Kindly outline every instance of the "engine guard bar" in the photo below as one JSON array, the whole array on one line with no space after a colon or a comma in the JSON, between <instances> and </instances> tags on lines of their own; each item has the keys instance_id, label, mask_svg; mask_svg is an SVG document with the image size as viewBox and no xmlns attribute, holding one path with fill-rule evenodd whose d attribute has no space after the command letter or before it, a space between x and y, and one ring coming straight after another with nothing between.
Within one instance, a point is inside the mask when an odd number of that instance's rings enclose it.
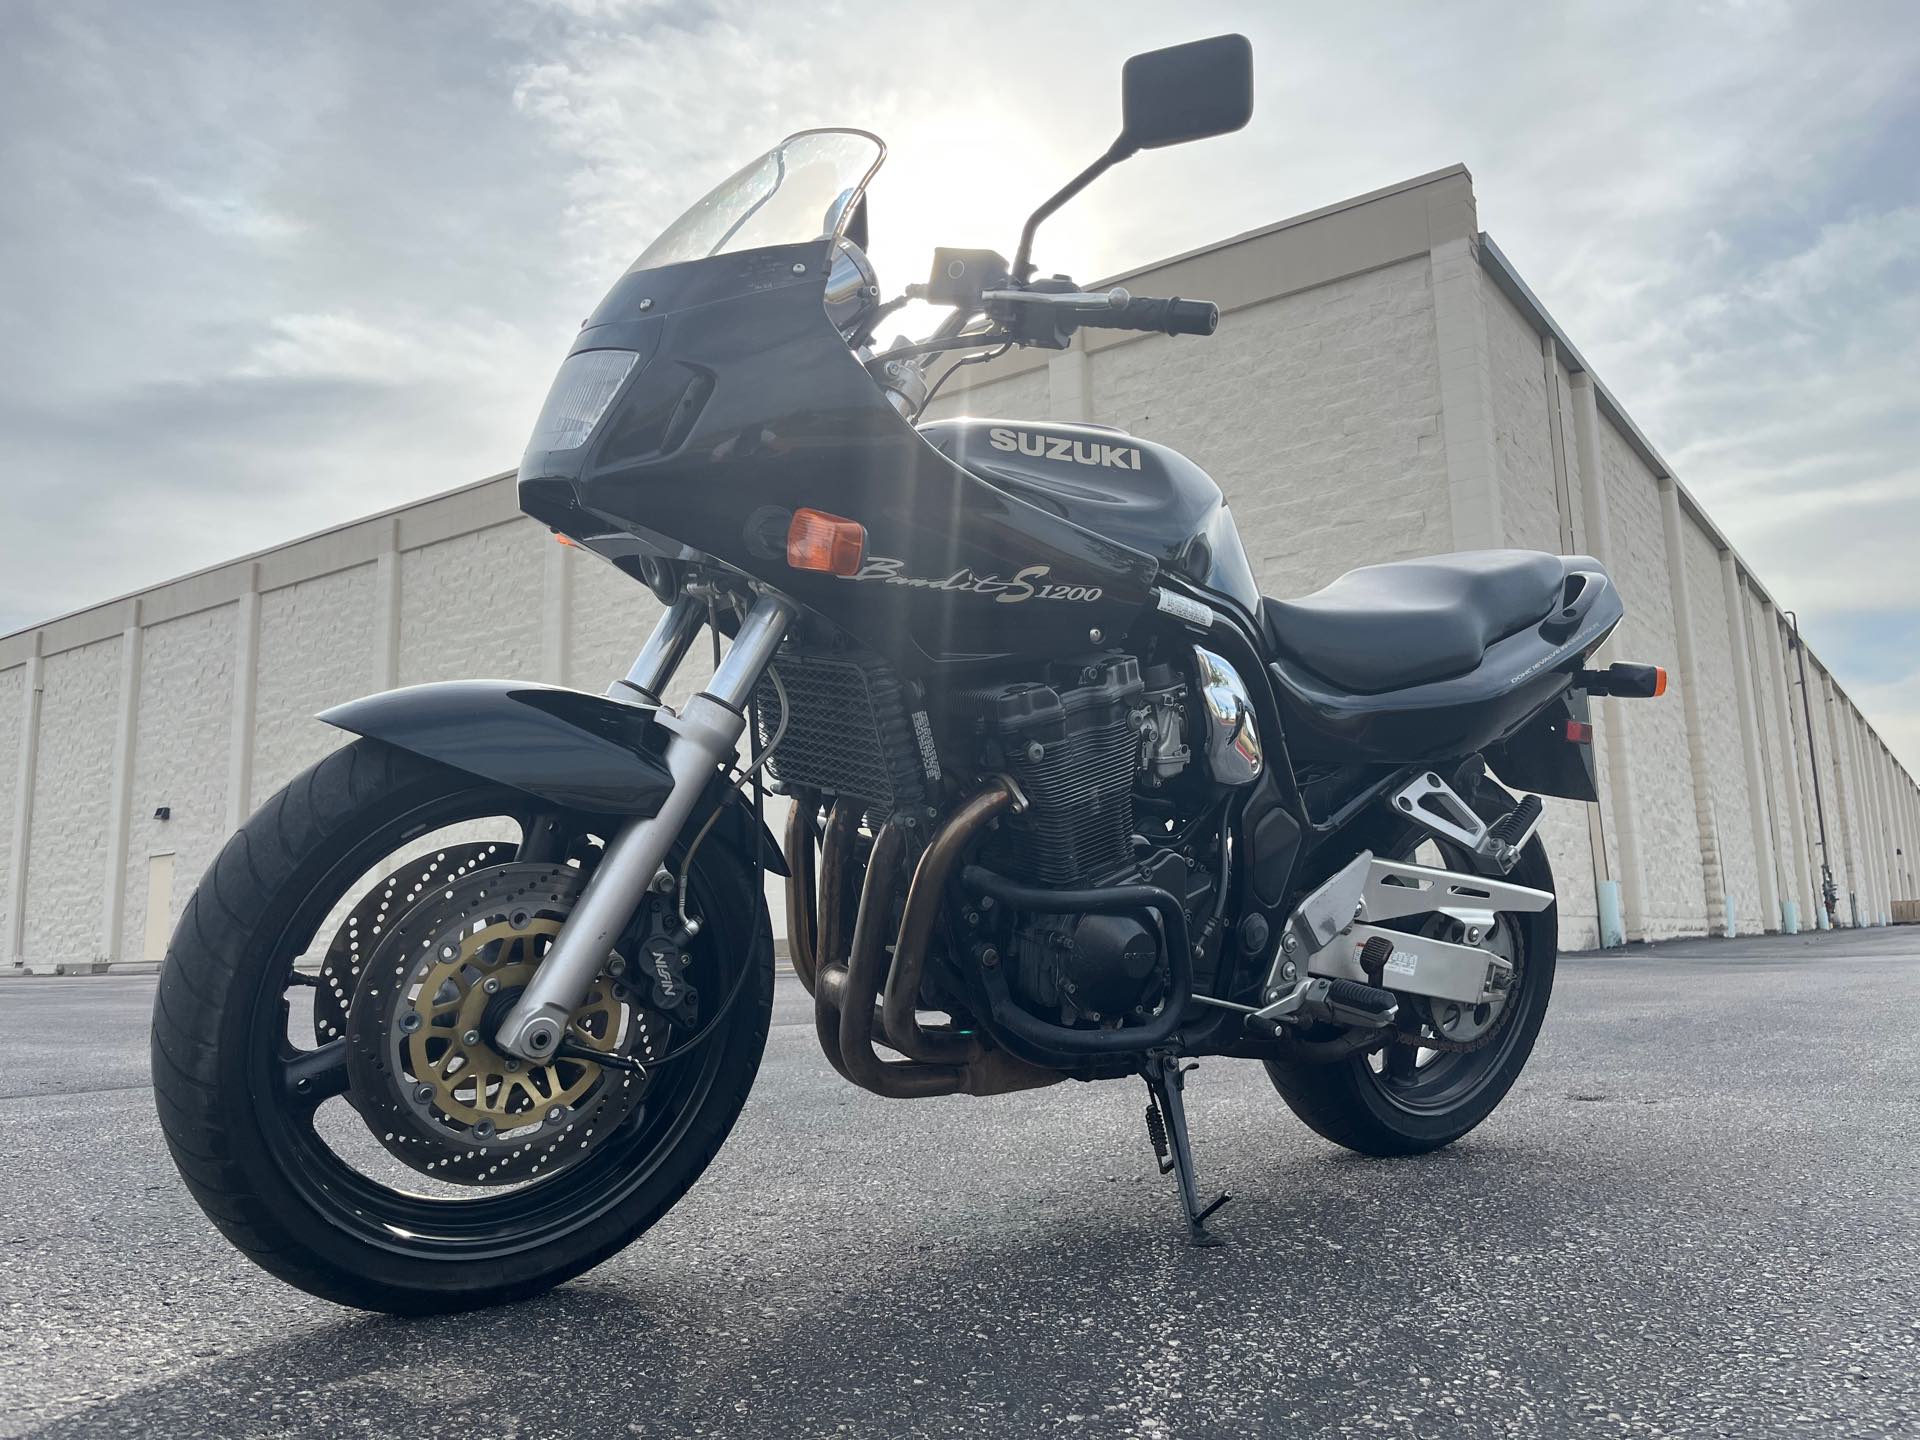
<instances>
[{"instance_id":1,"label":"engine guard bar","mask_svg":"<svg viewBox=\"0 0 1920 1440\"><path fill-rule=\"evenodd\" d=\"M1174 895L1159 887L1144 884L1069 890L1020 885L980 866L965 866L960 875L964 888L1012 907L1029 910L1109 913L1147 909L1157 914L1162 922L1168 956L1168 992L1162 1012L1144 1025L1113 1030L1079 1030L1042 1021L1013 1002L1002 967L982 968L995 1024L1028 1043L1070 1063L1076 1058L1144 1052L1165 1043L1181 1025L1193 988L1192 951L1185 914Z\"/></svg>"}]
</instances>

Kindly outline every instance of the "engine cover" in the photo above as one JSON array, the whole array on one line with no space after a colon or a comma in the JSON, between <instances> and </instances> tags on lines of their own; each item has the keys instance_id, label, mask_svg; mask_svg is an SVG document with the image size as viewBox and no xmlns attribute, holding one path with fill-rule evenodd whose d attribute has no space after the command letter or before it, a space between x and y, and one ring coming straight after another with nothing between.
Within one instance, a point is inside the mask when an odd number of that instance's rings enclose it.
<instances>
[{"instance_id":1,"label":"engine cover","mask_svg":"<svg viewBox=\"0 0 1920 1440\"><path fill-rule=\"evenodd\" d=\"M1013 988L1036 1013L1060 1023L1106 1023L1150 1010L1159 1002L1168 972L1157 921L1145 910L1083 913L1031 913L1021 916L1013 935ZM1214 892L1211 876L1193 869L1181 855L1163 848L1103 879L1102 885L1153 884L1179 899L1191 918L1204 914Z\"/></svg>"},{"instance_id":2,"label":"engine cover","mask_svg":"<svg viewBox=\"0 0 1920 1440\"><path fill-rule=\"evenodd\" d=\"M1158 934L1141 919L1128 914L1095 914L1039 917L1044 923L1023 927L1019 939L1019 977L1022 993L1037 1008L1060 1011L1068 1017L1097 1021L1124 1014L1141 1004L1160 961Z\"/></svg>"}]
</instances>

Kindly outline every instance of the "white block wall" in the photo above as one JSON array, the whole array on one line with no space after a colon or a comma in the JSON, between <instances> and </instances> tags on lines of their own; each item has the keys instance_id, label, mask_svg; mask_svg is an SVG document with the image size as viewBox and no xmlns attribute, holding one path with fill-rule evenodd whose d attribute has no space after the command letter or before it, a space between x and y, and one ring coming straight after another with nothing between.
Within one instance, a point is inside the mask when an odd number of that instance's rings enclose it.
<instances>
[{"instance_id":1,"label":"white block wall","mask_svg":"<svg viewBox=\"0 0 1920 1440\"><path fill-rule=\"evenodd\" d=\"M226 789L233 704L236 608L229 606L200 612L146 628L142 637L142 656L122 911L123 957L141 958L152 856L171 852L175 857L167 912L177 917L200 874L227 835ZM170 807L172 817L162 822L154 814L162 806ZM278 659L284 652L277 646L267 653Z\"/></svg>"},{"instance_id":2,"label":"white block wall","mask_svg":"<svg viewBox=\"0 0 1920 1440\"><path fill-rule=\"evenodd\" d=\"M1456 167L1119 278L1140 293L1204 295L1222 302L1220 332L1205 342L1089 333L1065 354L1026 353L957 374L934 413L1090 420L1119 426L1187 452L1221 481L1267 593L1302 595L1355 565L1498 544L1602 556L1624 594L1628 616L1604 656L1665 663L1673 679L1663 701L1596 706L1601 804L1552 801L1542 828L1560 885L1563 946L1591 946L1599 937L1598 881L1619 884L1631 936L1654 939L1720 928L1729 899L1738 931L1778 930L1785 899L1810 927L1820 858L1801 691L1776 604L1689 497L1675 488L1675 552L1662 511L1671 472L1480 233L1469 177ZM0 639L0 963L47 971L142 958L156 857L173 857L163 917L175 916L234 822L344 738L311 718L326 706L389 686L473 675L537 678L597 690L623 672L660 610L649 593L594 557L562 548L515 509L511 477L503 476ZM1883 923L1894 900L1912 899L1920 794L1822 664L1809 660L1816 757L1841 923ZM1692 639L1693 673L1680 664L1682 626ZM1704 723L1689 736L1687 689ZM1738 722L1749 706L1752 766Z\"/></svg>"},{"instance_id":3,"label":"white block wall","mask_svg":"<svg viewBox=\"0 0 1920 1440\"><path fill-rule=\"evenodd\" d=\"M398 682L379 676L370 650L378 621L379 564L363 563L265 592L260 598L260 634L255 703L254 760L246 808L249 813L291 777L328 753L344 738L312 717L323 709ZM183 880L190 886L199 866Z\"/></svg>"}]
</instances>

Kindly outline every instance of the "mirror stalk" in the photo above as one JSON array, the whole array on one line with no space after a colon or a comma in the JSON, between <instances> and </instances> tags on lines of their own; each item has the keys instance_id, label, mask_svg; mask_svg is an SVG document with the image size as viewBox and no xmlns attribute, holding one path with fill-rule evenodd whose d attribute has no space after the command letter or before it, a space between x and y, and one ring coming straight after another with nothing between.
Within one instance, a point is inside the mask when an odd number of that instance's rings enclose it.
<instances>
[{"instance_id":1,"label":"mirror stalk","mask_svg":"<svg viewBox=\"0 0 1920 1440\"><path fill-rule=\"evenodd\" d=\"M1016 282L1023 283L1031 277L1034 267L1029 257L1038 227L1061 207L1114 165L1136 153L1138 149L1123 133L1104 154L1038 207L1025 222L1011 272Z\"/></svg>"},{"instance_id":2,"label":"mirror stalk","mask_svg":"<svg viewBox=\"0 0 1920 1440\"><path fill-rule=\"evenodd\" d=\"M1039 225L1113 165L1145 149L1154 149L1233 132L1245 125L1252 111L1252 46L1243 35L1226 34L1136 55L1127 60L1122 71L1123 121L1120 134L1108 151L1039 207L1026 221L1011 272L1014 283L1023 286L1032 276L1031 249Z\"/></svg>"}]
</instances>

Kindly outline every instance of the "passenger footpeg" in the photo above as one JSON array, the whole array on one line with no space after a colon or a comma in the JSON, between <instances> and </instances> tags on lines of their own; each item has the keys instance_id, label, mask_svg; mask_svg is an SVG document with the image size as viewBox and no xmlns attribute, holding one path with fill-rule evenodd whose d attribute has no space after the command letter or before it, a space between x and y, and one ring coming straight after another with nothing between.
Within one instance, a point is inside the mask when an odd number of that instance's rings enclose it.
<instances>
[{"instance_id":1,"label":"passenger footpeg","mask_svg":"<svg viewBox=\"0 0 1920 1440\"><path fill-rule=\"evenodd\" d=\"M1200 1247L1219 1246L1223 1241L1206 1229L1205 1221L1232 1198L1225 1192L1203 1207L1199 1200L1183 1102L1184 1069L1177 1058L1164 1052L1152 1052L1142 1073L1150 1091L1145 1120L1162 1174L1174 1173L1178 1183L1190 1244Z\"/></svg>"},{"instance_id":2,"label":"passenger footpeg","mask_svg":"<svg viewBox=\"0 0 1920 1440\"><path fill-rule=\"evenodd\" d=\"M1532 836L1544 813L1544 805L1539 796L1530 794L1523 798L1515 809L1489 827L1488 838L1499 850L1513 857L1502 869L1509 870L1518 858L1518 852Z\"/></svg>"},{"instance_id":3,"label":"passenger footpeg","mask_svg":"<svg viewBox=\"0 0 1920 1440\"><path fill-rule=\"evenodd\" d=\"M1545 809L1538 795L1526 795L1513 810L1490 825L1437 773L1429 772L1416 777L1391 795L1391 802L1396 811L1435 834L1453 842L1495 865L1504 875L1518 862L1520 852L1536 829Z\"/></svg>"}]
</instances>

